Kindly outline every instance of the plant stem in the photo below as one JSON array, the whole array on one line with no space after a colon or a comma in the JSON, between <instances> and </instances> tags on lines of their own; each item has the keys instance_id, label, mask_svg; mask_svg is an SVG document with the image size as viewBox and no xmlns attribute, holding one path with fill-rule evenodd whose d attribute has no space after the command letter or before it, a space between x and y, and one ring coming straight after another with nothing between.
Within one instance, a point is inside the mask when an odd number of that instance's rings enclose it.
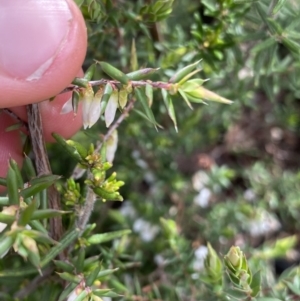
<instances>
[{"instance_id":1,"label":"plant stem","mask_svg":"<svg viewBox=\"0 0 300 301\"><path fill-rule=\"evenodd\" d=\"M38 175L47 175L52 174L51 168L46 149L43 133L42 120L39 108L39 104L28 104L27 107L28 124L29 132L31 140L33 152L35 157L35 162ZM62 235L62 222L61 217L58 217L50 219L50 234L53 239L59 240ZM54 185L51 185L48 190L48 194L49 208L59 210L61 209L60 202L60 198L59 194Z\"/></svg>"},{"instance_id":2,"label":"plant stem","mask_svg":"<svg viewBox=\"0 0 300 301\"><path fill-rule=\"evenodd\" d=\"M94 204L97 198L95 194L89 186L88 189L85 204L81 210L81 211L76 222L76 227L78 227L81 231L81 233L84 229L89 220L89 219L94 207ZM120 125L125 119L128 115L128 114L133 108L134 107L135 99L131 99L128 104L125 108L122 113L109 129L103 138L101 142L97 146L95 150L95 153L99 153L100 150L102 146L109 138L112 134ZM73 175L78 173L78 168L75 168ZM90 177L90 173L88 171L88 178Z\"/></svg>"}]
</instances>

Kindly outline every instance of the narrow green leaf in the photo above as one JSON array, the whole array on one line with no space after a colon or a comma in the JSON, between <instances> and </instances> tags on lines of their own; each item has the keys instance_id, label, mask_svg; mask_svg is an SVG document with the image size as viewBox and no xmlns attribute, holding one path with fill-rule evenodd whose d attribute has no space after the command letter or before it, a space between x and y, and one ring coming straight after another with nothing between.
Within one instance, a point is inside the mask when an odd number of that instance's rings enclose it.
<instances>
[{"instance_id":1,"label":"narrow green leaf","mask_svg":"<svg viewBox=\"0 0 300 301\"><path fill-rule=\"evenodd\" d=\"M19 199L18 186L18 182L17 177L15 172L11 166L9 166L9 167L6 180L7 182L7 189L9 200L11 205L19 205Z\"/></svg>"},{"instance_id":2,"label":"narrow green leaf","mask_svg":"<svg viewBox=\"0 0 300 301\"><path fill-rule=\"evenodd\" d=\"M254 297L256 297L260 291L261 285L261 273L262 272L258 271L253 275L252 280L252 281L250 285L250 286L252 290L251 296Z\"/></svg>"},{"instance_id":3,"label":"narrow green leaf","mask_svg":"<svg viewBox=\"0 0 300 301\"><path fill-rule=\"evenodd\" d=\"M2 258L7 252L11 247L13 245L14 241L13 237L11 236L4 236L4 237L2 236L0 240L0 258Z\"/></svg>"},{"instance_id":4,"label":"narrow green leaf","mask_svg":"<svg viewBox=\"0 0 300 301\"><path fill-rule=\"evenodd\" d=\"M267 19L267 24L270 31L273 35L277 35L281 36L281 35L283 31L283 30L279 23L275 21L275 20L271 18L267 18L266 21Z\"/></svg>"},{"instance_id":5,"label":"narrow green leaf","mask_svg":"<svg viewBox=\"0 0 300 301\"><path fill-rule=\"evenodd\" d=\"M78 255L76 261L74 261L74 265L76 269L76 273L82 273L84 268L85 253L85 247L81 247L78 253Z\"/></svg>"},{"instance_id":6,"label":"narrow green leaf","mask_svg":"<svg viewBox=\"0 0 300 301\"><path fill-rule=\"evenodd\" d=\"M37 210L33 213L32 218L32 220L46 219L50 218L57 217L61 216L65 214L69 214L73 211L64 211L52 209L40 209L42 210Z\"/></svg>"},{"instance_id":7,"label":"narrow green leaf","mask_svg":"<svg viewBox=\"0 0 300 301\"><path fill-rule=\"evenodd\" d=\"M29 222L30 221L33 214L36 209L36 204L33 200L22 212L21 210L20 216L18 221L18 225L22 226L26 226Z\"/></svg>"},{"instance_id":8,"label":"narrow green leaf","mask_svg":"<svg viewBox=\"0 0 300 301\"><path fill-rule=\"evenodd\" d=\"M5 132L11 132L19 129L23 127L23 125L20 121L19 123L16 123L10 126L6 127Z\"/></svg>"},{"instance_id":9,"label":"narrow green leaf","mask_svg":"<svg viewBox=\"0 0 300 301\"><path fill-rule=\"evenodd\" d=\"M153 87L152 85L147 83L145 89L145 94L147 98L148 102L148 107L151 108L153 101Z\"/></svg>"},{"instance_id":10,"label":"narrow green leaf","mask_svg":"<svg viewBox=\"0 0 300 301\"><path fill-rule=\"evenodd\" d=\"M0 177L0 185L5 186L7 186L7 182L5 178Z\"/></svg>"},{"instance_id":11,"label":"narrow green leaf","mask_svg":"<svg viewBox=\"0 0 300 301\"><path fill-rule=\"evenodd\" d=\"M285 282L288 287L295 295L300 296L300 290L299 285L296 285L288 281L285 281Z\"/></svg>"},{"instance_id":12,"label":"narrow green leaf","mask_svg":"<svg viewBox=\"0 0 300 301\"><path fill-rule=\"evenodd\" d=\"M134 81L141 80L147 78L158 70L160 69L158 68L154 68L156 69L150 68L146 68L144 69L137 70L126 74L129 79Z\"/></svg>"},{"instance_id":13,"label":"narrow green leaf","mask_svg":"<svg viewBox=\"0 0 300 301\"><path fill-rule=\"evenodd\" d=\"M136 48L135 39L132 40L131 48L130 65L131 70L134 71L132 70L137 70L138 68L138 64Z\"/></svg>"},{"instance_id":14,"label":"narrow green leaf","mask_svg":"<svg viewBox=\"0 0 300 301\"><path fill-rule=\"evenodd\" d=\"M151 122L151 123L155 125L156 130L157 128L157 123L155 119L154 115L152 111L148 105L147 97L141 89L136 89L135 91L137 98L141 103L142 105L144 110L147 117Z\"/></svg>"},{"instance_id":15,"label":"narrow green leaf","mask_svg":"<svg viewBox=\"0 0 300 301\"><path fill-rule=\"evenodd\" d=\"M82 158L79 153L75 147L69 145L63 137L56 133L52 133L52 135L53 137L64 150L71 155L71 157L79 163L83 162L82 161Z\"/></svg>"},{"instance_id":16,"label":"narrow green leaf","mask_svg":"<svg viewBox=\"0 0 300 301\"><path fill-rule=\"evenodd\" d=\"M127 85L129 81L129 79L124 73L113 66L105 62L101 61L96 61L101 67L104 72L112 78L116 80L121 82L122 84Z\"/></svg>"},{"instance_id":17,"label":"narrow green leaf","mask_svg":"<svg viewBox=\"0 0 300 301\"><path fill-rule=\"evenodd\" d=\"M33 162L32 161L28 156L25 156L23 163L23 167L26 175L29 179L36 177L36 173Z\"/></svg>"},{"instance_id":18,"label":"narrow green leaf","mask_svg":"<svg viewBox=\"0 0 300 301\"><path fill-rule=\"evenodd\" d=\"M55 175L49 175L47 176L43 176L39 178L37 178L31 181L31 186L20 191L20 195L24 198L29 198L33 196L46 189L55 183L60 177Z\"/></svg>"},{"instance_id":19,"label":"narrow green leaf","mask_svg":"<svg viewBox=\"0 0 300 301\"><path fill-rule=\"evenodd\" d=\"M95 289L94 291L93 289L93 294L99 297L108 297L113 298L120 297L121 295L114 292L109 289Z\"/></svg>"},{"instance_id":20,"label":"narrow green leaf","mask_svg":"<svg viewBox=\"0 0 300 301\"><path fill-rule=\"evenodd\" d=\"M260 298L255 298L256 301L283 301L281 300L276 298L268 297L262 297Z\"/></svg>"},{"instance_id":21,"label":"narrow green leaf","mask_svg":"<svg viewBox=\"0 0 300 301\"><path fill-rule=\"evenodd\" d=\"M37 231L48 235L48 232L46 228L37 220L31 220L29 223L29 225L33 228L31 229L37 230Z\"/></svg>"},{"instance_id":22,"label":"narrow green leaf","mask_svg":"<svg viewBox=\"0 0 300 301\"><path fill-rule=\"evenodd\" d=\"M87 88L89 83L88 82L90 81L86 80L88 79L75 77L73 81L72 82L73 85L84 88Z\"/></svg>"},{"instance_id":23,"label":"narrow green leaf","mask_svg":"<svg viewBox=\"0 0 300 301\"><path fill-rule=\"evenodd\" d=\"M279 12L284 5L286 1L287 0L277 0L277 2L272 11L272 14L275 14Z\"/></svg>"},{"instance_id":24,"label":"narrow green leaf","mask_svg":"<svg viewBox=\"0 0 300 301\"><path fill-rule=\"evenodd\" d=\"M75 283L70 283L66 288L65 287L59 297L58 301L62 301L66 300L66 299L72 292L76 287L78 285Z\"/></svg>"},{"instance_id":25,"label":"narrow green leaf","mask_svg":"<svg viewBox=\"0 0 300 301\"><path fill-rule=\"evenodd\" d=\"M278 42L272 37L269 38L257 44L253 47L251 51L256 54L263 50L265 50L276 44Z\"/></svg>"},{"instance_id":26,"label":"narrow green leaf","mask_svg":"<svg viewBox=\"0 0 300 301\"><path fill-rule=\"evenodd\" d=\"M57 268L58 268L64 271L65 272L67 272L73 274L74 272L75 267L71 264L65 261L59 260L53 260L53 262Z\"/></svg>"},{"instance_id":27,"label":"narrow green leaf","mask_svg":"<svg viewBox=\"0 0 300 301\"><path fill-rule=\"evenodd\" d=\"M164 101L165 104L167 108L168 114L173 122L176 132L178 132L178 130L175 111L173 104L172 98L171 97L165 89L163 89L161 90Z\"/></svg>"},{"instance_id":28,"label":"narrow green leaf","mask_svg":"<svg viewBox=\"0 0 300 301\"><path fill-rule=\"evenodd\" d=\"M4 206L9 205L9 198L7 197L0 197L0 206Z\"/></svg>"},{"instance_id":29,"label":"narrow green leaf","mask_svg":"<svg viewBox=\"0 0 300 301\"><path fill-rule=\"evenodd\" d=\"M61 273L57 272L56 274L58 274L61 279L62 277L62 279L67 281L70 282L78 284L79 284L81 280L82 282L82 277L66 272Z\"/></svg>"},{"instance_id":30,"label":"narrow green leaf","mask_svg":"<svg viewBox=\"0 0 300 301\"><path fill-rule=\"evenodd\" d=\"M80 95L78 91L76 90L75 89L72 93L72 106L74 114L77 114L78 110L78 106L80 101Z\"/></svg>"},{"instance_id":31,"label":"narrow green leaf","mask_svg":"<svg viewBox=\"0 0 300 301\"><path fill-rule=\"evenodd\" d=\"M87 81L91 81L91 80L93 77L96 70L96 64L94 63L91 65L90 65L84 75L84 79L89 80Z\"/></svg>"},{"instance_id":32,"label":"narrow green leaf","mask_svg":"<svg viewBox=\"0 0 300 301\"><path fill-rule=\"evenodd\" d=\"M79 235L79 229L74 229L63 237L58 245L55 246L51 248L44 258L41 261L41 267L43 267L56 257L59 254L75 240L76 240Z\"/></svg>"},{"instance_id":33,"label":"narrow green leaf","mask_svg":"<svg viewBox=\"0 0 300 301\"><path fill-rule=\"evenodd\" d=\"M117 268L115 269L109 269L103 270L98 273L97 278L98 279L105 277L114 273L119 269Z\"/></svg>"},{"instance_id":34,"label":"narrow green leaf","mask_svg":"<svg viewBox=\"0 0 300 301\"><path fill-rule=\"evenodd\" d=\"M91 244L99 244L110 241L123 236L131 233L131 230L127 229L126 230L122 230L106 233L101 234L97 234L93 235L86 240Z\"/></svg>"},{"instance_id":35,"label":"narrow green leaf","mask_svg":"<svg viewBox=\"0 0 300 301\"><path fill-rule=\"evenodd\" d=\"M99 263L90 273L89 271L89 275L86 278L86 285L88 286L92 286L94 282L98 277L99 271L100 273L101 267Z\"/></svg>"},{"instance_id":36,"label":"narrow green leaf","mask_svg":"<svg viewBox=\"0 0 300 301\"><path fill-rule=\"evenodd\" d=\"M300 44L298 42L294 41L291 39L285 38L287 37L282 37L282 44L292 52L298 55L299 55L300 51Z\"/></svg>"},{"instance_id":37,"label":"narrow green leaf","mask_svg":"<svg viewBox=\"0 0 300 301\"><path fill-rule=\"evenodd\" d=\"M194 70L201 60L198 61L183 68L178 71L170 78L169 82L171 83L175 83L179 82L190 73Z\"/></svg>"},{"instance_id":38,"label":"narrow green leaf","mask_svg":"<svg viewBox=\"0 0 300 301\"><path fill-rule=\"evenodd\" d=\"M193 110L193 108L191 104L183 90L179 89L178 90L179 94L180 94L190 109Z\"/></svg>"},{"instance_id":39,"label":"narrow green leaf","mask_svg":"<svg viewBox=\"0 0 300 301\"><path fill-rule=\"evenodd\" d=\"M0 213L0 222L3 223L10 225L14 222L16 218L14 216L6 214Z\"/></svg>"}]
</instances>

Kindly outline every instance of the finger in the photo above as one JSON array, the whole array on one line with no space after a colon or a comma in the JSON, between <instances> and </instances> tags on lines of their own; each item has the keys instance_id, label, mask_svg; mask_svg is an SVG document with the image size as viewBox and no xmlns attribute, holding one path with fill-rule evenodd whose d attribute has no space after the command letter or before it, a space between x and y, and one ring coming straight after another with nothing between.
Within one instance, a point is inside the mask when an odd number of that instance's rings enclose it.
<instances>
[{"instance_id":1,"label":"finger","mask_svg":"<svg viewBox=\"0 0 300 301\"><path fill-rule=\"evenodd\" d=\"M0 108L18 106L47 99L57 94L71 82L82 65L85 56L87 44L87 36L85 23L80 11L72 0L47 0L43 1L33 0L16 0L12 1L0 0L0 82Z\"/></svg>"},{"instance_id":2,"label":"finger","mask_svg":"<svg viewBox=\"0 0 300 301\"><path fill-rule=\"evenodd\" d=\"M8 166L8 162L10 157L14 159L21 167L23 159L22 156L22 147L20 133L16 130L8 132L6 130L8 127L16 123L16 121L5 113L1 111L0 116L0 177L6 177ZM5 187L0 185L0 193L5 191Z\"/></svg>"},{"instance_id":3,"label":"finger","mask_svg":"<svg viewBox=\"0 0 300 301\"><path fill-rule=\"evenodd\" d=\"M52 137L52 133L54 132L59 134L65 138L69 138L75 134L82 126L82 103L79 104L77 114L75 114L72 112L65 114L61 114L62 108L66 102L70 101L72 97L71 91L66 93L60 94L52 101L48 100L40 103L40 110L42 117L43 129L44 137L46 142L54 142L54 138ZM14 113L20 118L26 122L28 122L26 107L25 106L15 107L9 109ZM80 70L76 75L77 76L82 77L84 74L81 68Z\"/></svg>"}]
</instances>

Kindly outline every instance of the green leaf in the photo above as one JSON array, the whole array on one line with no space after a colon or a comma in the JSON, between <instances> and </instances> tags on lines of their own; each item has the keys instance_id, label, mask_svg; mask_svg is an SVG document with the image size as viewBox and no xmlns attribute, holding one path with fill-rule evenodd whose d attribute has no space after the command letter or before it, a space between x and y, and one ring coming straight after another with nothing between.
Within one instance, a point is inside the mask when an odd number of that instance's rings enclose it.
<instances>
[{"instance_id":1,"label":"green leaf","mask_svg":"<svg viewBox=\"0 0 300 301\"><path fill-rule=\"evenodd\" d=\"M76 261L74 261L74 265L76 269L76 273L82 273L84 268L84 261L86 253L85 252L85 247L81 247L79 250L78 255Z\"/></svg>"},{"instance_id":2,"label":"green leaf","mask_svg":"<svg viewBox=\"0 0 300 301\"><path fill-rule=\"evenodd\" d=\"M61 279L62 277L62 279L67 281L70 282L78 284L79 284L81 280L82 282L82 277L78 276L79 275L74 275L70 273L67 272L59 273L57 271L56 275L57 273Z\"/></svg>"},{"instance_id":3,"label":"green leaf","mask_svg":"<svg viewBox=\"0 0 300 301\"><path fill-rule=\"evenodd\" d=\"M114 273L119 269L117 268L115 269L109 269L103 270L98 273L97 278L98 279L105 277Z\"/></svg>"},{"instance_id":4,"label":"green leaf","mask_svg":"<svg viewBox=\"0 0 300 301\"><path fill-rule=\"evenodd\" d=\"M83 78L81 78L75 77L73 81L72 80L72 84L79 87L86 88L88 87L89 81L87 79Z\"/></svg>"},{"instance_id":5,"label":"green leaf","mask_svg":"<svg viewBox=\"0 0 300 301\"><path fill-rule=\"evenodd\" d=\"M273 35L277 35L281 36L283 31L283 30L280 24L273 19L271 18L267 18L266 21L267 19L267 24L270 31Z\"/></svg>"},{"instance_id":6,"label":"green leaf","mask_svg":"<svg viewBox=\"0 0 300 301\"><path fill-rule=\"evenodd\" d=\"M275 14L279 12L284 5L286 1L287 0L277 0L277 2L272 11L272 14Z\"/></svg>"},{"instance_id":7,"label":"green leaf","mask_svg":"<svg viewBox=\"0 0 300 301\"><path fill-rule=\"evenodd\" d=\"M76 240L79 235L79 229L74 229L63 237L58 245L55 246L50 249L46 255L41 261L41 267L43 267L47 264L59 254L75 240Z\"/></svg>"},{"instance_id":8,"label":"green leaf","mask_svg":"<svg viewBox=\"0 0 300 301\"><path fill-rule=\"evenodd\" d=\"M20 216L18 221L18 225L22 226L26 226L29 222L30 221L33 214L36 209L36 204L33 200L22 212L21 210Z\"/></svg>"},{"instance_id":9,"label":"green leaf","mask_svg":"<svg viewBox=\"0 0 300 301\"><path fill-rule=\"evenodd\" d=\"M179 94L180 94L190 109L193 110L193 108L191 104L183 90L179 89L178 90Z\"/></svg>"},{"instance_id":10,"label":"green leaf","mask_svg":"<svg viewBox=\"0 0 300 301\"><path fill-rule=\"evenodd\" d=\"M295 295L300 296L300 289L298 285L295 285L295 284L288 281L285 281L285 282L288 287Z\"/></svg>"},{"instance_id":11,"label":"green leaf","mask_svg":"<svg viewBox=\"0 0 300 301\"><path fill-rule=\"evenodd\" d=\"M113 298L120 297L121 295L114 292L109 289L95 289L94 291L93 289L93 294L99 297L108 297Z\"/></svg>"},{"instance_id":12,"label":"green leaf","mask_svg":"<svg viewBox=\"0 0 300 301\"><path fill-rule=\"evenodd\" d=\"M262 298L257 298L254 300L259 301L282 301L284 300L276 299L278 298L266 297L260 297Z\"/></svg>"},{"instance_id":13,"label":"green leaf","mask_svg":"<svg viewBox=\"0 0 300 301\"><path fill-rule=\"evenodd\" d=\"M24 198L29 198L33 196L46 189L52 185L59 179L60 179L60 176L52 175L45 175L31 180L30 184L31 186L20 191L20 195Z\"/></svg>"},{"instance_id":14,"label":"green leaf","mask_svg":"<svg viewBox=\"0 0 300 301\"><path fill-rule=\"evenodd\" d=\"M131 233L131 230L127 229L126 230L122 230L106 233L101 234L97 234L93 235L87 239L88 243L93 244L99 244L110 241L123 236Z\"/></svg>"},{"instance_id":15,"label":"green leaf","mask_svg":"<svg viewBox=\"0 0 300 301\"><path fill-rule=\"evenodd\" d=\"M56 133L52 133L53 138L57 141L60 146L75 160L79 163L83 162L82 161L82 158L78 151L75 147L69 145L63 137Z\"/></svg>"},{"instance_id":16,"label":"green leaf","mask_svg":"<svg viewBox=\"0 0 300 301\"><path fill-rule=\"evenodd\" d=\"M29 180L32 178L36 177L36 173L33 162L32 161L28 156L25 156L23 163L23 168L27 177L29 178Z\"/></svg>"},{"instance_id":17,"label":"green leaf","mask_svg":"<svg viewBox=\"0 0 300 301\"><path fill-rule=\"evenodd\" d=\"M124 73L113 66L105 62L101 61L96 61L101 67L104 72L112 78L122 83L123 85L127 85L129 81L129 78Z\"/></svg>"},{"instance_id":18,"label":"green leaf","mask_svg":"<svg viewBox=\"0 0 300 301\"><path fill-rule=\"evenodd\" d=\"M133 70L137 70L138 68L137 52L136 49L135 39L132 39L131 49L130 62L130 68L133 72Z\"/></svg>"},{"instance_id":19,"label":"green leaf","mask_svg":"<svg viewBox=\"0 0 300 301\"><path fill-rule=\"evenodd\" d=\"M96 64L94 63L91 65L90 65L84 75L84 79L89 80L87 81L91 81L91 80L93 77L96 70Z\"/></svg>"},{"instance_id":20,"label":"green leaf","mask_svg":"<svg viewBox=\"0 0 300 301\"><path fill-rule=\"evenodd\" d=\"M99 271L100 273L101 267L99 263L91 272L89 272L88 276L86 278L86 285L88 286L92 286L94 282L98 277Z\"/></svg>"},{"instance_id":21,"label":"green leaf","mask_svg":"<svg viewBox=\"0 0 300 301\"><path fill-rule=\"evenodd\" d=\"M10 225L15 221L15 217L11 215L0 213L0 222Z\"/></svg>"},{"instance_id":22,"label":"green leaf","mask_svg":"<svg viewBox=\"0 0 300 301\"><path fill-rule=\"evenodd\" d=\"M176 132L178 132L177 122L176 119L175 108L174 110L173 102L171 97L165 89L162 89L161 91L164 101L165 104L167 108L168 114L171 119L173 122Z\"/></svg>"},{"instance_id":23,"label":"green leaf","mask_svg":"<svg viewBox=\"0 0 300 301\"><path fill-rule=\"evenodd\" d=\"M7 186L7 180L4 178L0 177L0 185L5 186Z\"/></svg>"},{"instance_id":24,"label":"green leaf","mask_svg":"<svg viewBox=\"0 0 300 301\"><path fill-rule=\"evenodd\" d=\"M170 78L169 82L172 83L177 83L181 81L181 80L187 76L194 70L201 60L198 61L183 68L178 71Z\"/></svg>"},{"instance_id":25,"label":"green leaf","mask_svg":"<svg viewBox=\"0 0 300 301\"><path fill-rule=\"evenodd\" d=\"M1 197L0 195L0 206L4 206L9 205L9 198L7 197Z\"/></svg>"},{"instance_id":26,"label":"green leaf","mask_svg":"<svg viewBox=\"0 0 300 301\"><path fill-rule=\"evenodd\" d=\"M265 50L278 43L277 42L273 37L271 37L267 39L255 45L257 46L253 47L251 51L254 53L258 53L263 50Z\"/></svg>"},{"instance_id":27,"label":"green leaf","mask_svg":"<svg viewBox=\"0 0 300 301\"><path fill-rule=\"evenodd\" d=\"M62 301L66 300L66 299L76 287L78 285L75 283L71 283L65 288L64 288L58 299L58 301Z\"/></svg>"},{"instance_id":28,"label":"green leaf","mask_svg":"<svg viewBox=\"0 0 300 301\"><path fill-rule=\"evenodd\" d=\"M10 205L19 205L19 200L18 185L18 181L16 173L12 167L10 165L9 167L6 180L7 182L7 190L10 203Z\"/></svg>"},{"instance_id":29,"label":"green leaf","mask_svg":"<svg viewBox=\"0 0 300 301\"><path fill-rule=\"evenodd\" d=\"M262 272L258 271L253 275L252 280L252 281L250 285L250 286L252 290L251 296L254 297L256 297L260 291L261 285L261 273Z\"/></svg>"},{"instance_id":30,"label":"green leaf","mask_svg":"<svg viewBox=\"0 0 300 301\"><path fill-rule=\"evenodd\" d=\"M84 290L73 300L76 301L84 301L84 300L89 294L89 292L85 290Z\"/></svg>"},{"instance_id":31,"label":"green leaf","mask_svg":"<svg viewBox=\"0 0 300 301\"><path fill-rule=\"evenodd\" d=\"M126 74L126 75L129 79L134 81L141 80L147 78L154 73L160 69L158 68L154 68L156 69L150 68L147 68L143 69L137 70Z\"/></svg>"},{"instance_id":32,"label":"green leaf","mask_svg":"<svg viewBox=\"0 0 300 301\"><path fill-rule=\"evenodd\" d=\"M7 252L11 247L12 246L14 242L14 238L11 236L4 236L4 237L2 236L0 240L0 258L2 258Z\"/></svg>"},{"instance_id":33,"label":"green leaf","mask_svg":"<svg viewBox=\"0 0 300 301\"><path fill-rule=\"evenodd\" d=\"M152 85L147 83L145 87L145 94L147 98L148 102L148 107L151 108L153 101L153 87Z\"/></svg>"},{"instance_id":34,"label":"green leaf","mask_svg":"<svg viewBox=\"0 0 300 301\"><path fill-rule=\"evenodd\" d=\"M33 214L31 219L34 220L45 219L62 216L62 215L67 214L69 214L73 211L66 211L51 209L42 209L40 210L36 210Z\"/></svg>"},{"instance_id":35,"label":"green leaf","mask_svg":"<svg viewBox=\"0 0 300 301\"><path fill-rule=\"evenodd\" d=\"M53 260L53 262L57 268L58 268L64 271L64 272L73 273L74 273L74 271L75 267L71 264L65 261L59 260Z\"/></svg>"},{"instance_id":36,"label":"green leaf","mask_svg":"<svg viewBox=\"0 0 300 301\"><path fill-rule=\"evenodd\" d=\"M148 104L147 98L144 92L140 89L136 89L135 91L137 98L141 103L148 120L154 125L157 130L157 126L159 126L156 121L153 113Z\"/></svg>"}]
</instances>

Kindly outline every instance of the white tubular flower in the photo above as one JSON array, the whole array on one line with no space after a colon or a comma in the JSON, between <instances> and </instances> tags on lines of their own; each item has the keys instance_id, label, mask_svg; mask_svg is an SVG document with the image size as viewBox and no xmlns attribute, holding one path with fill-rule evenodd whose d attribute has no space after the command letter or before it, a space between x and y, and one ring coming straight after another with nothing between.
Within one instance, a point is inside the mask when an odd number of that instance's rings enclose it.
<instances>
[{"instance_id":1,"label":"white tubular flower","mask_svg":"<svg viewBox=\"0 0 300 301\"><path fill-rule=\"evenodd\" d=\"M82 108L82 116L84 129L90 127L90 112L92 103L94 98L94 94L93 90L91 86L88 86L82 93L82 99L83 103Z\"/></svg>"},{"instance_id":2,"label":"white tubular flower","mask_svg":"<svg viewBox=\"0 0 300 301\"><path fill-rule=\"evenodd\" d=\"M112 163L114 159L115 153L117 149L118 141L118 134L116 129L108 139L106 145L106 158L108 162Z\"/></svg>"},{"instance_id":3,"label":"white tubular flower","mask_svg":"<svg viewBox=\"0 0 300 301\"><path fill-rule=\"evenodd\" d=\"M105 118L106 126L109 127L113 121L115 117L116 111L118 107L118 91L114 91L110 97L105 110Z\"/></svg>"},{"instance_id":4,"label":"white tubular flower","mask_svg":"<svg viewBox=\"0 0 300 301\"><path fill-rule=\"evenodd\" d=\"M70 113L72 110L73 112L72 99L71 97L63 106L60 113L61 115Z\"/></svg>"},{"instance_id":5,"label":"white tubular flower","mask_svg":"<svg viewBox=\"0 0 300 301\"><path fill-rule=\"evenodd\" d=\"M97 122L100 117L101 111L101 101L103 94L103 89L100 88L96 93L92 100L90 104L88 116L88 126L86 127L91 127Z\"/></svg>"}]
</instances>

